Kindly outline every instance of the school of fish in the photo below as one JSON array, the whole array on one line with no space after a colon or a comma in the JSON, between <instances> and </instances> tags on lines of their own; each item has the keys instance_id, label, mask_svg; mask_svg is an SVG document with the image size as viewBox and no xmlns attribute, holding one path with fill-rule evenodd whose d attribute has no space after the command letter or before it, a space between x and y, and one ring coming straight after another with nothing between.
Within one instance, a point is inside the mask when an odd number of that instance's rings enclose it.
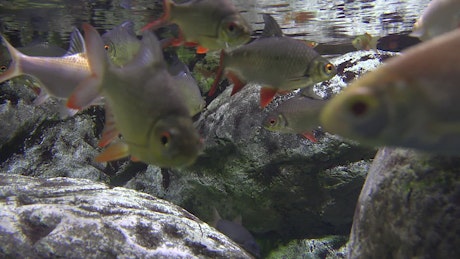
<instances>
[{"instance_id":1,"label":"school of fish","mask_svg":"<svg viewBox=\"0 0 460 259\"><path fill-rule=\"evenodd\" d=\"M319 141L312 132L320 127L328 132L358 141L364 145L406 147L438 154L460 155L460 114L458 82L460 82L460 51L460 0L432 0L414 26L413 33L407 37L417 37L423 42L414 41L398 56L391 58L374 71L367 73L351 82L344 91L325 101L314 94L313 85L333 78L338 72L335 65L315 51L316 42L295 39L285 35L274 18L263 13L264 27L261 37L251 40L251 27L230 0L192 0L180 3L170 0L163 0L163 16L143 27L141 37L135 32L133 21L127 21L101 35L88 23L81 24L85 38L76 27L70 35L70 45L67 51L41 44L26 48L14 48L2 34L1 39L9 54L0 58L0 83L23 76L31 77L39 89L35 104L43 103L48 97L62 99L68 110L81 111L92 105L104 104L105 110L105 125L98 145L101 151L94 161L106 162L125 158L167 168L190 166L195 162L204 148L202 137L194 127L192 117L200 113L206 105L200 88L188 66L182 62L176 54L168 55L162 49L183 45L196 48L196 53L203 54L212 51L220 51L220 61L214 82L207 95L214 97L224 76L233 83L232 97L250 82L260 85L260 106L262 110L279 94L285 94L301 88L301 91L270 110L261 125L268 130L288 134L300 134L314 143ZM250 233L239 225L219 218L216 225L255 255L259 255L259 249ZM378 50L378 43L385 43L385 38L394 45L398 38L374 36L366 33L356 37L351 43L358 50ZM158 39L153 31L174 23L179 28L177 38ZM314 14L307 12L294 15L297 22L307 22Z\"/></svg>"}]
</instances>

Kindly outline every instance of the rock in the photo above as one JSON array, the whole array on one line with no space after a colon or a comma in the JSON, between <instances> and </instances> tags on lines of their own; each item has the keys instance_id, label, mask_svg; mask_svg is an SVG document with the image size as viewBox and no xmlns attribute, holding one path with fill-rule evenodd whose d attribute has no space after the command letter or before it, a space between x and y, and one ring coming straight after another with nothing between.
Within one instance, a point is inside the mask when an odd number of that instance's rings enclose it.
<instances>
[{"instance_id":1,"label":"rock","mask_svg":"<svg viewBox=\"0 0 460 259\"><path fill-rule=\"evenodd\" d=\"M460 163L460 157L445 157L428 155L408 150L400 149L382 148L377 154L371 167L365 184L359 198L355 214L350 241L349 258L460 258L459 246L460 242L460 175L458 170Z\"/></svg>"},{"instance_id":2,"label":"rock","mask_svg":"<svg viewBox=\"0 0 460 259\"><path fill-rule=\"evenodd\" d=\"M0 258L7 258L252 258L225 236L183 209L163 200L125 188L110 188L106 185L94 183L88 180L65 178L40 179L13 175L0 174Z\"/></svg>"},{"instance_id":3,"label":"rock","mask_svg":"<svg viewBox=\"0 0 460 259\"><path fill-rule=\"evenodd\" d=\"M344 236L328 236L326 237L317 239L295 240L289 242L286 246L282 246L278 248L269 255L266 259L291 258L310 258L314 259L318 258L333 259L341 259L346 257L346 253L340 249L346 242L348 237Z\"/></svg>"}]
</instances>

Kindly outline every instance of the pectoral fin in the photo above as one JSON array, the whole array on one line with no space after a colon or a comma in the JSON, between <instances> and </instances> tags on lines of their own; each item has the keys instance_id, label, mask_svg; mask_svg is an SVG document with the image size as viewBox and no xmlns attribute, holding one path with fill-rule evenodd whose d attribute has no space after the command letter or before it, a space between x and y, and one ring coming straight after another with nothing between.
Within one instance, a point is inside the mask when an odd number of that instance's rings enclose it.
<instances>
[{"instance_id":1,"label":"pectoral fin","mask_svg":"<svg viewBox=\"0 0 460 259\"><path fill-rule=\"evenodd\" d=\"M104 127L100 141L98 142L98 146L100 147L104 147L111 143L119 134L119 132L116 127L115 120L112 112L108 104L106 104L105 107L105 122Z\"/></svg>"},{"instance_id":2,"label":"pectoral fin","mask_svg":"<svg viewBox=\"0 0 460 259\"><path fill-rule=\"evenodd\" d=\"M98 162L106 162L120 159L129 156L129 148L127 144L123 142L118 142L109 146L101 153L99 155L95 157L95 161Z\"/></svg>"},{"instance_id":3,"label":"pectoral fin","mask_svg":"<svg viewBox=\"0 0 460 259\"><path fill-rule=\"evenodd\" d=\"M237 75L232 72L229 72L227 75L227 76L233 84L234 85L232 91L231 96L235 94L241 90L246 84L246 82L242 81Z\"/></svg>"}]
</instances>

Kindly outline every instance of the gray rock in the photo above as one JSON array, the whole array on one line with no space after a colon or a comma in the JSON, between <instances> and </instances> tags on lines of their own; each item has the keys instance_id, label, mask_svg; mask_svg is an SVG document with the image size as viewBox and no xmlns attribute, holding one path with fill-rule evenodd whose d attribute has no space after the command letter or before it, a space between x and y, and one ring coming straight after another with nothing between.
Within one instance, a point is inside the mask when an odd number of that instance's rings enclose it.
<instances>
[{"instance_id":1,"label":"gray rock","mask_svg":"<svg viewBox=\"0 0 460 259\"><path fill-rule=\"evenodd\" d=\"M460 157L449 157L433 156L412 151L400 149L383 148L377 154L371 167L364 187L360 195L355 214L350 241L349 258L460 258L460 176L459 172L460 162Z\"/></svg>"},{"instance_id":2,"label":"gray rock","mask_svg":"<svg viewBox=\"0 0 460 259\"><path fill-rule=\"evenodd\" d=\"M163 200L125 188L112 188L83 179L59 178L41 179L12 175L0 174L0 258L7 258L252 258L225 236L183 209Z\"/></svg>"},{"instance_id":3,"label":"gray rock","mask_svg":"<svg viewBox=\"0 0 460 259\"><path fill-rule=\"evenodd\" d=\"M340 259L345 258L346 254L346 250L341 249L341 246L345 244L348 237L344 236L329 236L321 238L315 239L298 240L294 240L290 242L286 245L278 248L274 251L270 253L267 259L289 258L290 259L317 259L321 258L328 259Z\"/></svg>"}]
</instances>

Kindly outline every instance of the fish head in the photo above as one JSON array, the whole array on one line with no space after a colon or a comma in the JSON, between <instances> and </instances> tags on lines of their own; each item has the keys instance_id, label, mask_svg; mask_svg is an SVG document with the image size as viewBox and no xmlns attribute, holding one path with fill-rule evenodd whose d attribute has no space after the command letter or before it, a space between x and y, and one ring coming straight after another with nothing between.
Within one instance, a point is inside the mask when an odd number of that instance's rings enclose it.
<instances>
[{"instance_id":1,"label":"fish head","mask_svg":"<svg viewBox=\"0 0 460 259\"><path fill-rule=\"evenodd\" d=\"M159 119L154 125L149 137L149 145L155 153L156 159L155 164L164 167L182 167L192 164L196 159L202 148L202 142L196 130L193 126L191 118L183 116L174 116L170 115Z\"/></svg>"},{"instance_id":2,"label":"fish head","mask_svg":"<svg viewBox=\"0 0 460 259\"><path fill-rule=\"evenodd\" d=\"M221 22L218 28L218 37L219 42L223 44L224 47L233 47L245 44L250 40L251 31L251 27L247 21L238 13L232 14L225 17Z\"/></svg>"},{"instance_id":3,"label":"fish head","mask_svg":"<svg viewBox=\"0 0 460 259\"><path fill-rule=\"evenodd\" d=\"M371 72L356 80L341 93L331 99L321 112L320 117L321 124L326 131L365 143L372 145L378 145L382 143L382 139L387 139L396 134L389 134L389 123L391 115L391 97L385 89L388 85L377 77Z\"/></svg>"},{"instance_id":4,"label":"fish head","mask_svg":"<svg viewBox=\"0 0 460 259\"><path fill-rule=\"evenodd\" d=\"M272 112L263 120L263 124L262 124L267 130L274 131L279 131L282 129L287 127L287 121L285 117L280 113L276 112Z\"/></svg>"},{"instance_id":5,"label":"fish head","mask_svg":"<svg viewBox=\"0 0 460 259\"><path fill-rule=\"evenodd\" d=\"M122 66L125 65L131 61L139 51L141 44L141 40L137 39L136 35L134 31L134 24L128 21L103 34L102 37L104 43L104 47L113 63L118 66Z\"/></svg>"},{"instance_id":6,"label":"fish head","mask_svg":"<svg viewBox=\"0 0 460 259\"><path fill-rule=\"evenodd\" d=\"M313 61L313 65L307 69L306 74L307 77L311 77L312 83L316 83L331 79L333 77L337 74L337 69L334 64L333 64L326 59L320 56Z\"/></svg>"},{"instance_id":7,"label":"fish head","mask_svg":"<svg viewBox=\"0 0 460 259\"><path fill-rule=\"evenodd\" d=\"M352 44L357 50L361 50L364 49L364 45L365 43L363 41L363 36L360 36L356 37L356 38L352 40Z\"/></svg>"}]
</instances>

